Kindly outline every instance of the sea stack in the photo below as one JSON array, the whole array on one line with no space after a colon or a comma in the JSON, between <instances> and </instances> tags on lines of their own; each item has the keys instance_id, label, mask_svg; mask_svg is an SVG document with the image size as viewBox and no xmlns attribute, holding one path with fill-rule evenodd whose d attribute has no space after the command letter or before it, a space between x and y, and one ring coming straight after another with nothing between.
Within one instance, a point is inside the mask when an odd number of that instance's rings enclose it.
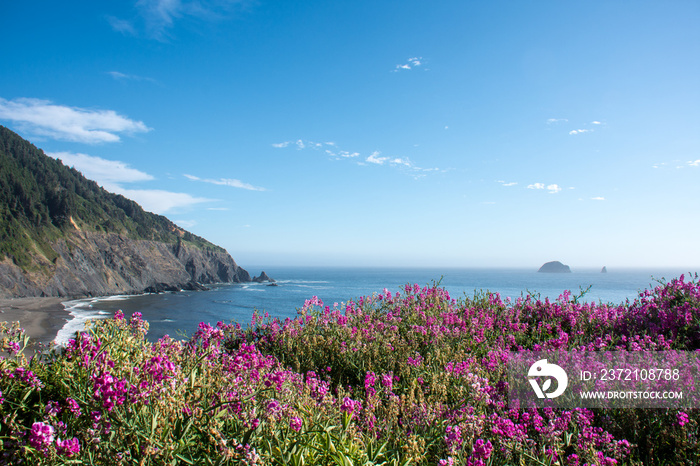
<instances>
[{"instance_id":1,"label":"sea stack","mask_svg":"<svg viewBox=\"0 0 700 466\"><path fill-rule=\"evenodd\" d=\"M267 282L273 283L276 281L275 280L271 278L263 271L262 271L260 275L261 276L255 277L251 280L254 282L260 283Z\"/></svg>"},{"instance_id":2,"label":"sea stack","mask_svg":"<svg viewBox=\"0 0 700 466\"><path fill-rule=\"evenodd\" d=\"M606 273L608 272L606 266L603 266L601 270L601 273Z\"/></svg>"},{"instance_id":3,"label":"sea stack","mask_svg":"<svg viewBox=\"0 0 700 466\"><path fill-rule=\"evenodd\" d=\"M542 265L538 271L540 273L571 273L569 266L562 263L558 261L552 261L546 263Z\"/></svg>"}]
</instances>

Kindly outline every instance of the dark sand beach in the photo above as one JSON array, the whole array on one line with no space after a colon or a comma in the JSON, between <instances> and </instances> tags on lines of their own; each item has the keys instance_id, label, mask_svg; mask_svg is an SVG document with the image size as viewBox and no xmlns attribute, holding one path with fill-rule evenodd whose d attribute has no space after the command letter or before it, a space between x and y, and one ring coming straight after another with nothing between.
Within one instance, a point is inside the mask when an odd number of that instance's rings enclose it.
<instances>
[{"instance_id":1,"label":"dark sand beach","mask_svg":"<svg viewBox=\"0 0 700 466\"><path fill-rule=\"evenodd\" d=\"M62 302L65 298L46 297L46 298L31 297L24 298L0 299L0 321L14 322L19 321L21 326L35 343L49 344L54 340L58 332L70 318L70 314L64 308Z\"/></svg>"}]
</instances>

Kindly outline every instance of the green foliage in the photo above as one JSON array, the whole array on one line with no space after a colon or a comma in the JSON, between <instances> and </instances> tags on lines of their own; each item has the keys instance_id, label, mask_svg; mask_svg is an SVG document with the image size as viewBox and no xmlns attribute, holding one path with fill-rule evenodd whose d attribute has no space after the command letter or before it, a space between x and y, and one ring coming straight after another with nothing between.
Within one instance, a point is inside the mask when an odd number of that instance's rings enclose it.
<instances>
[{"instance_id":1,"label":"green foliage","mask_svg":"<svg viewBox=\"0 0 700 466\"><path fill-rule=\"evenodd\" d=\"M165 217L144 211L137 203L117 194L108 192L73 168L66 167L60 160L48 157L40 150L5 127L0 126L0 258L9 257L18 265L26 270L31 267L36 256L42 256L51 262L58 256L50 244L78 228L82 230L120 234L132 238L174 243L182 241L200 248L222 250L202 238L182 230Z\"/></svg>"},{"instance_id":2,"label":"green foliage","mask_svg":"<svg viewBox=\"0 0 700 466\"><path fill-rule=\"evenodd\" d=\"M0 347L9 357L0 357L0 461L12 464L201 465L461 465L480 466L511 465L697 465L700 458L699 413L674 409L515 409L508 405L505 366L510 350L528 348L604 351L671 349L670 335L679 337L678 350L697 348L686 327L699 337L696 318L700 311L700 283L697 276L690 283L681 278L643 294L634 302L615 306L581 303L566 293L553 302L530 296L511 302L489 293L477 293L473 299L453 300L444 289L406 285L404 293L383 292L331 309L316 298L307 301L296 319L279 320L256 316L249 327L219 323L216 328L203 323L189 341L177 341L166 336L152 344L145 339L147 324L136 313L128 322L120 311L112 318L92 323L63 349L28 360L21 354L28 340L19 329L0 322Z\"/></svg>"}]
</instances>

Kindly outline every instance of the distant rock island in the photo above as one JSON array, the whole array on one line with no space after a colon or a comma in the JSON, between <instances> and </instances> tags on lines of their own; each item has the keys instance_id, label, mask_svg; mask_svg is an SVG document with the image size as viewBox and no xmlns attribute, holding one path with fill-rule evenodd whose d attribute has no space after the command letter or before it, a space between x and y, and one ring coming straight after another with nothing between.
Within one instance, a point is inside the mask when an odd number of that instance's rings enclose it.
<instances>
[{"instance_id":1,"label":"distant rock island","mask_svg":"<svg viewBox=\"0 0 700 466\"><path fill-rule=\"evenodd\" d=\"M608 272L606 266L603 266L601 270L601 273L606 273Z\"/></svg>"},{"instance_id":2,"label":"distant rock island","mask_svg":"<svg viewBox=\"0 0 700 466\"><path fill-rule=\"evenodd\" d=\"M569 266L562 263L558 261L552 261L546 263L542 265L538 271L540 273L571 273Z\"/></svg>"},{"instance_id":3,"label":"distant rock island","mask_svg":"<svg viewBox=\"0 0 700 466\"><path fill-rule=\"evenodd\" d=\"M151 292L206 289L204 284L250 282L251 275L236 263L226 250L181 228L163 216L144 211L136 202L107 191L75 170L46 155L42 151L7 128L0 125L0 298L52 296L63 297L97 296ZM257 278L272 281L264 272Z\"/></svg>"},{"instance_id":4,"label":"distant rock island","mask_svg":"<svg viewBox=\"0 0 700 466\"><path fill-rule=\"evenodd\" d=\"M275 280L271 278L263 271L262 271L261 275L252 279L253 282L261 283L266 282L274 283L276 281Z\"/></svg>"}]
</instances>

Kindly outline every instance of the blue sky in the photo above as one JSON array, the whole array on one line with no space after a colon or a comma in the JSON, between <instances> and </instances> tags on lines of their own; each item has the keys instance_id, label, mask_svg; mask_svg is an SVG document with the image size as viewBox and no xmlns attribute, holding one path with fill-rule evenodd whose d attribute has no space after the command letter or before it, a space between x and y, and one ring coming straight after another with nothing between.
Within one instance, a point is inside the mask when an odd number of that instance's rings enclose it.
<instances>
[{"instance_id":1,"label":"blue sky","mask_svg":"<svg viewBox=\"0 0 700 466\"><path fill-rule=\"evenodd\" d=\"M539 267L544 261L559 260L573 267L686 267L696 270L700 264L700 27L700 3L693 1L484 1L307 1L143 0L118 2L11 2L3 6L0 21L2 72L0 76L0 122L96 181L228 249L240 265L483 266Z\"/></svg>"}]
</instances>

